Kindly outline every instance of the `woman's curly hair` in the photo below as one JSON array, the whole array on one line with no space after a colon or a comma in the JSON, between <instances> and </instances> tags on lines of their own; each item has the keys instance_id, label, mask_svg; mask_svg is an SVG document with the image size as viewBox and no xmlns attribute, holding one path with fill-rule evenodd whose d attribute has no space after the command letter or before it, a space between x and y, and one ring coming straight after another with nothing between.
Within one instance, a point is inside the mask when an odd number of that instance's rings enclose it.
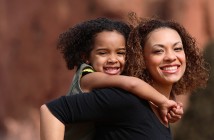
<instances>
[{"instance_id":1,"label":"woman's curly hair","mask_svg":"<svg viewBox=\"0 0 214 140\"><path fill-rule=\"evenodd\" d=\"M122 21L105 18L98 18L96 19L88 20L74 26L74 27L70 28L66 31L64 33L60 34L58 42L57 47L63 55L64 58L66 62L67 66L68 69L72 69L75 67L73 66L78 66L84 62L85 62L85 59L89 57L90 53L93 48L95 38L97 34L103 31L116 31L124 36L126 43L130 32L130 28L129 25Z\"/></svg>"},{"instance_id":2,"label":"woman's curly hair","mask_svg":"<svg viewBox=\"0 0 214 140\"><path fill-rule=\"evenodd\" d=\"M200 52L196 44L196 42L194 38L190 36L190 35L185 29L185 28L176 22L171 20L163 20L156 18L152 18L150 19L140 19L138 22L137 20L138 24L131 32L128 41L128 46L129 48L127 54L129 55L127 61L126 59L126 63L125 74L130 75L141 78L142 79L151 84L153 83L152 80L151 76L146 69L143 53L144 49L144 46L147 40L149 34L153 31L160 28L168 28L176 30L180 36L183 44L184 50L186 57L186 70L183 77L176 83L173 86L172 91L172 95L177 95L186 93L191 92L195 89L199 87L205 87L206 84L208 79L208 69L207 64L204 60L202 56L202 52Z\"/></svg>"}]
</instances>

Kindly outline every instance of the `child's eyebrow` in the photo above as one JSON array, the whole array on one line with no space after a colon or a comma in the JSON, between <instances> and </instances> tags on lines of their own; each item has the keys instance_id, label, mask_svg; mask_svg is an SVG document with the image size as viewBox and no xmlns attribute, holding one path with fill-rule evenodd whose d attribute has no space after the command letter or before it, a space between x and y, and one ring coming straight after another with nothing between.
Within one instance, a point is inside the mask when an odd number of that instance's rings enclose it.
<instances>
[{"instance_id":1,"label":"child's eyebrow","mask_svg":"<svg viewBox=\"0 0 214 140\"><path fill-rule=\"evenodd\" d=\"M107 49L109 48L100 48L96 49L96 51L108 50Z\"/></svg>"},{"instance_id":2,"label":"child's eyebrow","mask_svg":"<svg viewBox=\"0 0 214 140\"><path fill-rule=\"evenodd\" d=\"M97 48L96 51L103 50L108 50L108 48ZM124 47L120 47L122 48L118 48L117 50L126 50L126 48Z\"/></svg>"}]
</instances>

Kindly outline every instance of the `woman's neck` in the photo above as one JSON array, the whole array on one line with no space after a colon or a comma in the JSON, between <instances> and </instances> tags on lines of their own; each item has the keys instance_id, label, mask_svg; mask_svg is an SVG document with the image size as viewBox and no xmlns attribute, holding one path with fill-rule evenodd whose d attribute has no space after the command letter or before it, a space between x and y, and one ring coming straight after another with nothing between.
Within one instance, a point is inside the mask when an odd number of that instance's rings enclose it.
<instances>
[{"instance_id":1,"label":"woman's neck","mask_svg":"<svg viewBox=\"0 0 214 140\"><path fill-rule=\"evenodd\" d=\"M153 84L153 87L158 91L169 99L170 99L170 94L172 89L172 85L165 85L157 84ZM168 123L164 123L161 119L159 115L157 106L156 106L150 102L150 105L153 111L159 120L164 126L168 127Z\"/></svg>"},{"instance_id":2,"label":"woman's neck","mask_svg":"<svg viewBox=\"0 0 214 140\"><path fill-rule=\"evenodd\" d=\"M172 85L165 85L157 84L153 84L153 87L158 91L169 99L170 98L170 94L172 89Z\"/></svg>"}]
</instances>

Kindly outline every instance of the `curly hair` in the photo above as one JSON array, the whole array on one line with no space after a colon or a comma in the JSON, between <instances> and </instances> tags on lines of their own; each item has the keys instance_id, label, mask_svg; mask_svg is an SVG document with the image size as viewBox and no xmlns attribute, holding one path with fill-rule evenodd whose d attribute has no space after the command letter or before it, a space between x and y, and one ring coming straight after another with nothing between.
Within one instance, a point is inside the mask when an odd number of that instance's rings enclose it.
<instances>
[{"instance_id":1,"label":"curly hair","mask_svg":"<svg viewBox=\"0 0 214 140\"><path fill-rule=\"evenodd\" d=\"M128 45L129 49L127 49L129 55L127 60L126 61L126 65L125 72L127 75L131 75L137 77L138 77L151 84L153 83L151 76L147 70L145 65L143 53L144 46L147 40L149 34L153 31L160 28L170 28L174 30L178 33L181 38L186 56L186 70L183 76L178 82L174 84L171 93L173 95L178 95L190 92L199 87L205 87L208 79L208 69L207 64L204 60L202 56L202 51L201 53L197 46L195 39L187 32L183 26L176 22L171 20L163 20L156 18L152 18L148 19L141 19L138 21L138 25L131 31L128 41Z\"/></svg>"},{"instance_id":2,"label":"curly hair","mask_svg":"<svg viewBox=\"0 0 214 140\"><path fill-rule=\"evenodd\" d=\"M67 66L68 69L72 69L75 67L73 66L78 66L84 62L86 58L82 56L89 57L90 53L93 48L95 38L97 34L103 31L116 31L124 36L126 43L131 29L130 29L129 25L122 21L105 18L98 18L96 19L88 20L76 25L75 26L68 29L68 30L61 34L59 36L57 47L63 55L64 58L66 62Z\"/></svg>"}]
</instances>

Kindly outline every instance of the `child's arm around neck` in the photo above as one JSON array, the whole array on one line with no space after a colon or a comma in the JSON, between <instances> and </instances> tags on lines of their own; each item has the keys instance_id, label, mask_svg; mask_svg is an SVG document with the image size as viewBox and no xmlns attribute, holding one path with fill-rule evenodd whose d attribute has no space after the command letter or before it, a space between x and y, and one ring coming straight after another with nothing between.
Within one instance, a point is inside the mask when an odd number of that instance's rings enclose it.
<instances>
[{"instance_id":1,"label":"child's arm around neck","mask_svg":"<svg viewBox=\"0 0 214 140\"><path fill-rule=\"evenodd\" d=\"M100 72L94 72L86 75L81 78L80 83L81 88L84 92L88 92L92 90L93 89L100 88L115 87L123 89L128 91L132 93L140 98L145 99L152 102L156 105L158 106L161 111L162 120L167 121L166 117L165 117L167 113L172 107L176 106L176 102L173 101L168 99L163 95L156 90L154 88L144 81L138 78L129 76L119 75L110 75Z\"/></svg>"}]
</instances>

